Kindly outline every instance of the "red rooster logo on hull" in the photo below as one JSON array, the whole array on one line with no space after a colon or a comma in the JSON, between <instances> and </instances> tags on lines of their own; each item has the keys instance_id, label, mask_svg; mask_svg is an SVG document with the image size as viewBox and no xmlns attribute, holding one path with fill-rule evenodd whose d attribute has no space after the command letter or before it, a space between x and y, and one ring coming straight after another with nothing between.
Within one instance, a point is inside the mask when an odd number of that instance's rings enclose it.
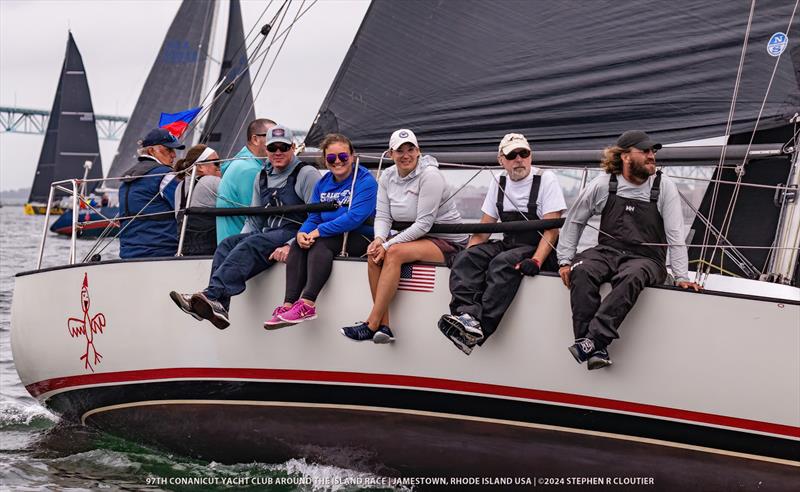
<instances>
[{"instance_id":1,"label":"red rooster logo on hull","mask_svg":"<svg viewBox=\"0 0 800 492\"><path fill-rule=\"evenodd\" d=\"M84 355L79 358L84 361L84 368L94 372L94 366L100 363L102 356L96 349L94 343L94 336L102 332L107 323L104 314L99 313L92 317L89 314L90 302L88 283L88 274L85 272L81 294L81 306L83 313L83 318L68 318L68 331L72 338L82 335L86 338L86 349Z\"/></svg>"}]
</instances>

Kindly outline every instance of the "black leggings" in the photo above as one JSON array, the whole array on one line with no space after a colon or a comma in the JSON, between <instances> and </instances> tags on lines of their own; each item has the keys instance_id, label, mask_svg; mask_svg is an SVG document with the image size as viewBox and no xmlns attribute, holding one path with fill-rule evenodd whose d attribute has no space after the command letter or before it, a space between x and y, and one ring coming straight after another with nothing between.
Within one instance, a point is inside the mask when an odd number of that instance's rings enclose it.
<instances>
[{"instance_id":1,"label":"black leggings","mask_svg":"<svg viewBox=\"0 0 800 492\"><path fill-rule=\"evenodd\" d=\"M330 276L334 257L340 254L342 247L343 235L322 238L318 237L309 249L303 249L295 241L292 245L287 259L285 303L293 303L301 298L314 302ZM348 238L346 251L350 257L359 257L365 254L366 249L370 242L363 235L351 232Z\"/></svg>"}]
</instances>

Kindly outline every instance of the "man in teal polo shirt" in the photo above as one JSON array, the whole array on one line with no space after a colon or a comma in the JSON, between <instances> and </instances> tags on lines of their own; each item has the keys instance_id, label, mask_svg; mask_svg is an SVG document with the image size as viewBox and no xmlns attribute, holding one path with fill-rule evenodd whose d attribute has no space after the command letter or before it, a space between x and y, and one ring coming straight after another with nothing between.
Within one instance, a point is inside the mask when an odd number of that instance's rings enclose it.
<instances>
[{"instance_id":1,"label":"man in teal polo shirt","mask_svg":"<svg viewBox=\"0 0 800 492\"><path fill-rule=\"evenodd\" d=\"M267 156L266 143L266 134L269 129L276 126L276 122L269 119L256 119L249 123L247 131L247 143L236 156L234 160L223 162L221 166L222 177L218 190L217 207L226 208L249 207L252 201L253 185L255 179L260 171ZM246 216L218 216L216 220L217 242L218 244L228 237L240 233L245 222Z\"/></svg>"}]
</instances>

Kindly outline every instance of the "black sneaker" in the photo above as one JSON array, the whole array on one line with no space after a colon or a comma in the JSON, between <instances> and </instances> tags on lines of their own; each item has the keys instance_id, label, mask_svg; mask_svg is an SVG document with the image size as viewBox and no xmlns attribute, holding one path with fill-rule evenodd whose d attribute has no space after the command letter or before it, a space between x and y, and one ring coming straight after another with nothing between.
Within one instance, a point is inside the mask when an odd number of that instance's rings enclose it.
<instances>
[{"instance_id":1,"label":"black sneaker","mask_svg":"<svg viewBox=\"0 0 800 492\"><path fill-rule=\"evenodd\" d=\"M470 345L474 345L484 339L484 334L480 325L480 322L468 314L463 313L456 316L448 314L442 316L440 321L449 324L452 328L461 332Z\"/></svg>"},{"instance_id":2,"label":"black sneaker","mask_svg":"<svg viewBox=\"0 0 800 492\"><path fill-rule=\"evenodd\" d=\"M574 344L567 348L579 364L586 362L595 350L595 346L593 340L589 338L583 338L579 339L576 339Z\"/></svg>"},{"instance_id":3,"label":"black sneaker","mask_svg":"<svg viewBox=\"0 0 800 492\"><path fill-rule=\"evenodd\" d=\"M203 292L192 294L191 299L192 309L204 319L211 321L213 325L219 329L226 329L230 324L227 310L224 307L219 301L209 299Z\"/></svg>"},{"instance_id":4,"label":"black sneaker","mask_svg":"<svg viewBox=\"0 0 800 492\"><path fill-rule=\"evenodd\" d=\"M609 366L613 364L606 349L601 349L593 352L588 360L588 370L592 370L599 369Z\"/></svg>"},{"instance_id":5,"label":"black sneaker","mask_svg":"<svg viewBox=\"0 0 800 492\"><path fill-rule=\"evenodd\" d=\"M192 307L191 300L192 294L185 294L179 293L175 291L171 291L169 294L170 297L177 306L184 312L190 315L201 322L204 319L198 314L194 312Z\"/></svg>"},{"instance_id":6,"label":"black sneaker","mask_svg":"<svg viewBox=\"0 0 800 492\"><path fill-rule=\"evenodd\" d=\"M460 350L467 355L470 355L473 350L475 343L467 339L465 333L453 325L447 317L452 315L443 315L437 324L440 331Z\"/></svg>"},{"instance_id":7,"label":"black sneaker","mask_svg":"<svg viewBox=\"0 0 800 492\"><path fill-rule=\"evenodd\" d=\"M373 343L380 344L384 344L394 342L395 339L391 330L388 326L382 324L374 334L372 339Z\"/></svg>"}]
</instances>

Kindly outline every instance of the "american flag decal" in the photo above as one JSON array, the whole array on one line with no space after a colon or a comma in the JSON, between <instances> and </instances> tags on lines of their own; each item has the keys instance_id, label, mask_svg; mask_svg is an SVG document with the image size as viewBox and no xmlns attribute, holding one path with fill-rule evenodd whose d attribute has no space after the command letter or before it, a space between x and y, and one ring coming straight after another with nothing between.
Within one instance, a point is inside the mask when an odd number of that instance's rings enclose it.
<instances>
[{"instance_id":1,"label":"american flag decal","mask_svg":"<svg viewBox=\"0 0 800 492\"><path fill-rule=\"evenodd\" d=\"M400 279L398 286L398 290L412 291L417 292L433 292L435 284L435 267L430 265L408 264L402 264Z\"/></svg>"}]
</instances>

